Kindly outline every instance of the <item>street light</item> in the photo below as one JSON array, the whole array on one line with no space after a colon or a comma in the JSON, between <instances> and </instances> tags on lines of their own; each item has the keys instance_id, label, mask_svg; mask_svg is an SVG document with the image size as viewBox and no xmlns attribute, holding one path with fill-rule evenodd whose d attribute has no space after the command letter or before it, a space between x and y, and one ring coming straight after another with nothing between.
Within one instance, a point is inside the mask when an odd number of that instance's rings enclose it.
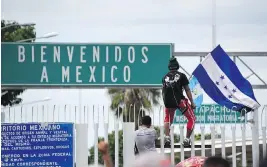
<instances>
[{"instance_id":1,"label":"street light","mask_svg":"<svg viewBox=\"0 0 267 167\"><path fill-rule=\"evenodd\" d=\"M11 27L16 26L33 26L37 24L33 23L20 23L22 24L17 23L15 24L10 24L4 27L1 27L1 30Z\"/></svg>"},{"instance_id":2,"label":"street light","mask_svg":"<svg viewBox=\"0 0 267 167\"><path fill-rule=\"evenodd\" d=\"M48 38L58 36L58 33L56 32L50 32L52 33L48 33L44 35L43 34L43 38Z\"/></svg>"},{"instance_id":3,"label":"street light","mask_svg":"<svg viewBox=\"0 0 267 167\"><path fill-rule=\"evenodd\" d=\"M34 38L25 39L17 41L15 42L22 42L31 41L37 39L49 38L54 37L60 35L56 32L53 32L45 34L43 36Z\"/></svg>"}]
</instances>

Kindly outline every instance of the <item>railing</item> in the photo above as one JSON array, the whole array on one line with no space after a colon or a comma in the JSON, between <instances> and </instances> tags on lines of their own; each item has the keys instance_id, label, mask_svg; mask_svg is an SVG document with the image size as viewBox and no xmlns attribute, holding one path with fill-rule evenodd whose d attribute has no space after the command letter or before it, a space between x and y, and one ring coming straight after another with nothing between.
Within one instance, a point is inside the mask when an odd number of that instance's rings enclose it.
<instances>
[{"instance_id":1,"label":"railing","mask_svg":"<svg viewBox=\"0 0 267 167\"><path fill-rule=\"evenodd\" d=\"M121 160L119 154L123 152L119 147L119 130L121 130L123 125L123 120L126 121L133 120L136 122L144 113L139 111L135 113L135 105L128 106L134 111L133 118L131 120L131 114L123 115L124 119L119 114L119 118L115 116L114 112L110 110L109 106L105 105L98 105L88 106L84 105L81 110L76 106L66 105L62 106L54 105L36 105L34 106L28 106L5 108L1 111L5 113L5 117L1 122L10 123L41 122L73 122L76 124L86 124L87 128L88 142L89 148L94 147L94 162L98 162L98 151L97 147L98 137L103 137L108 142L108 133L115 130L115 167L119 167L120 162ZM164 148L162 140L161 145L158 149L158 152L165 153L171 153L172 162L176 164L179 161L174 158L179 155L181 161L188 157L197 155L202 156L208 156L215 155L222 156L231 160L233 167L237 167L242 165L242 167L250 166L252 151L259 151L261 158L266 155L266 136L267 114L267 104L259 110L260 115L259 124L261 129L259 143L261 146L259 150L252 150L252 143L251 139L252 130L249 123L236 124L238 123L226 124L222 123L218 124L205 122L196 124L195 131L193 135L198 133L201 134L201 139L192 143L192 148L184 148L177 144L173 144L171 148ZM158 126L160 130L160 136L163 140L163 119L164 117L163 106L154 107L154 111L147 112L145 113L150 115L154 126ZM171 131L175 134L179 134L181 141L184 137L185 124L178 124L174 126L171 126ZM205 140L205 134L210 134L211 138L210 140ZM222 138L216 138L216 134L220 134ZM205 145L211 145L211 148L205 148Z\"/></svg>"}]
</instances>

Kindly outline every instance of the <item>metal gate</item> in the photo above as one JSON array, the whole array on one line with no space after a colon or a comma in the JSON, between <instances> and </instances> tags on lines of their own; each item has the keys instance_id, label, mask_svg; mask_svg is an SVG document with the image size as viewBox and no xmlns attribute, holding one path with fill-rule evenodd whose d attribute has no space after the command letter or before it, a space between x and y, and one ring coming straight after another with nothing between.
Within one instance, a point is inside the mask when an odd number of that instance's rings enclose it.
<instances>
[{"instance_id":1,"label":"metal gate","mask_svg":"<svg viewBox=\"0 0 267 167\"><path fill-rule=\"evenodd\" d=\"M176 158L183 160L188 157L197 155L202 156L210 156L215 155L224 157L231 161L233 167L247 167L252 166L252 156L257 156L258 154L261 160L266 154L266 138L267 112L267 104L258 111L260 116L259 125L260 129L258 129L260 134L259 143L260 147L257 149L253 149L252 144L252 139L253 131L255 126L248 123L240 124L233 124L229 125L225 124L206 124L202 123L196 125L194 134L192 136L192 140L195 140L194 137L197 133L200 138L199 140L192 143L192 149L180 147L180 143L172 143L171 148L166 148L162 145L159 145L158 152L162 153L169 154L174 164L178 163ZM123 121L122 116L116 117L113 111L110 110L108 105L98 105L88 106L84 105L80 110L78 106L68 105L61 106L59 105L29 105L25 106L22 106L6 108L2 108L2 122L8 123L43 122L73 122L76 124L86 124L87 128L87 132L83 133L88 136L88 147L82 147L87 150L91 147L94 147L94 162L98 162L98 148L97 150L98 137L103 137L108 142L108 134L115 130L115 147L114 151L115 157L115 167L119 167L120 161L120 154L122 150L119 150L119 137L119 130L122 130ZM156 107L153 112L145 112L152 117L153 125L159 127L160 131L159 135L163 140L163 120L164 116L163 107ZM181 141L184 137L185 125L180 124L176 126L171 126L171 137L174 138L174 134L178 134ZM142 112L136 112L139 119L142 115ZM210 139L205 139L205 135L210 134ZM210 148L206 148L207 144L211 146ZM124 121L130 119L126 117ZM89 151L87 156L89 156Z\"/></svg>"}]
</instances>

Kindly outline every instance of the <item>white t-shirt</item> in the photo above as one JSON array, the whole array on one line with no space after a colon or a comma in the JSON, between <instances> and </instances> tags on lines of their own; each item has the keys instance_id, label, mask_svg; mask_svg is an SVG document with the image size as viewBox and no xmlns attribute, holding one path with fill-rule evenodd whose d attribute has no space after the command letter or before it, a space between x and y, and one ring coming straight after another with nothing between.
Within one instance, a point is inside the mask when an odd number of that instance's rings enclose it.
<instances>
[{"instance_id":1,"label":"white t-shirt","mask_svg":"<svg viewBox=\"0 0 267 167\"><path fill-rule=\"evenodd\" d=\"M137 130L135 132L135 141L137 148L140 154L141 153L142 153L150 151L156 151L155 142L155 141L157 138L157 134L155 129L153 128L149 128L142 126Z\"/></svg>"}]
</instances>

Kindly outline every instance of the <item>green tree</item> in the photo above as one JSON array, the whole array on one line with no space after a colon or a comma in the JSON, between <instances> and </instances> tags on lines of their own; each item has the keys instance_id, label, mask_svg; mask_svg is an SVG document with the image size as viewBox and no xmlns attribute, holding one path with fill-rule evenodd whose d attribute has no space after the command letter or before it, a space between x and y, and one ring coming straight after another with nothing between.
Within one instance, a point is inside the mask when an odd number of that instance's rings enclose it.
<instances>
[{"instance_id":1,"label":"green tree","mask_svg":"<svg viewBox=\"0 0 267 167\"><path fill-rule=\"evenodd\" d=\"M109 89L108 92L111 98L111 103L110 107L115 113L115 115L119 116L123 116L124 123L125 122L133 122L135 118L136 121L137 119L136 123L135 128L138 129L138 122L139 122L142 115L146 112L150 112L152 108L152 104L154 106L159 104L159 102L161 95L161 91L158 89ZM122 105L125 107L120 107L120 105Z\"/></svg>"},{"instance_id":2,"label":"green tree","mask_svg":"<svg viewBox=\"0 0 267 167\"><path fill-rule=\"evenodd\" d=\"M14 25L16 26L11 26L2 30L1 31L1 41L4 42L15 42L20 40L34 38L36 37L35 28L32 26L24 26ZM2 89L1 91L3 95L1 97L1 104L4 106L11 106L15 104L18 104L22 102L22 99L17 97L19 95L22 93L23 93L24 89L20 89L8 90ZM13 21L9 21L1 20L1 27L5 27L12 24L18 24L17 22ZM31 42L33 41L29 41L27 42Z\"/></svg>"},{"instance_id":3,"label":"green tree","mask_svg":"<svg viewBox=\"0 0 267 167\"><path fill-rule=\"evenodd\" d=\"M201 140L201 134L195 134L194 137L195 141L197 141Z\"/></svg>"}]
</instances>

